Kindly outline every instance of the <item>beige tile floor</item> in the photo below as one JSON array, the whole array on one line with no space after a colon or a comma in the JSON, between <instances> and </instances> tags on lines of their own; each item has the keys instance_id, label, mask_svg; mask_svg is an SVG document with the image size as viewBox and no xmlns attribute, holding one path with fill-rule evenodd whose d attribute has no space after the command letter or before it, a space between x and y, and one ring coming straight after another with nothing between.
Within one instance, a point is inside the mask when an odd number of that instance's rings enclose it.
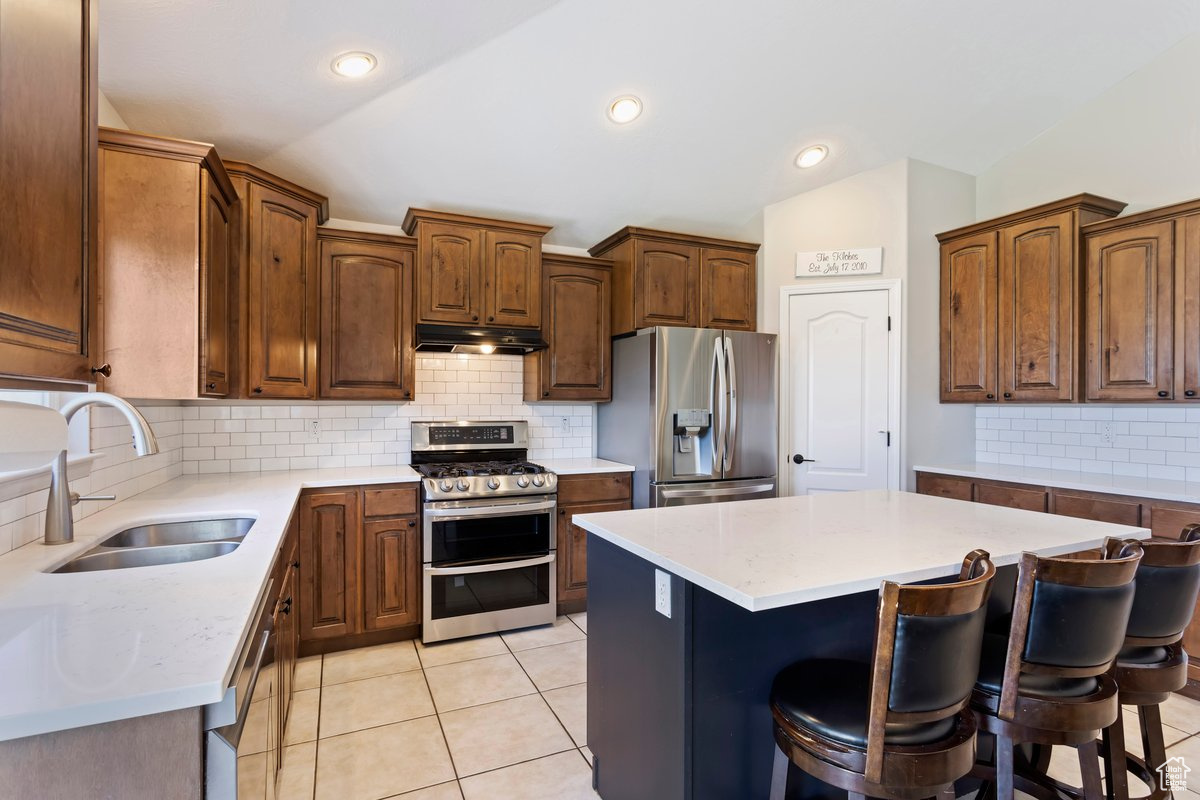
<instances>
[{"instance_id":1,"label":"beige tile floor","mask_svg":"<svg viewBox=\"0 0 1200 800\"><path fill-rule=\"evenodd\" d=\"M410 641L307 658L299 662L280 778L279 800L474 800L598 798L591 788L590 752L586 746L586 613L559 618L553 625L426 646Z\"/></svg>"},{"instance_id":2,"label":"beige tile floor","mask_svg":"<svg viewBox=\"0 0 1200 800\"><path fill-rule=\"evenodd\" d=\"M590 754L586 740L586 613L559 618L553 625L426 646L418 642L404 642L304 659L297 665L296 686L280 778L279 800L484 800L569 800L599 797L591 789ZM1175 694L1161 709L1168 756L1183 756L1200 771L1200 703ZM1072 785L1080 785L1075 751L1055 747L1050 774ZM1125 708L1127 749L1141 755L1136 710ZM1200 795L1200 778L1187 794ZM1143 794L1135 780L1132 794Z\"/></svg>"}]
</instances>

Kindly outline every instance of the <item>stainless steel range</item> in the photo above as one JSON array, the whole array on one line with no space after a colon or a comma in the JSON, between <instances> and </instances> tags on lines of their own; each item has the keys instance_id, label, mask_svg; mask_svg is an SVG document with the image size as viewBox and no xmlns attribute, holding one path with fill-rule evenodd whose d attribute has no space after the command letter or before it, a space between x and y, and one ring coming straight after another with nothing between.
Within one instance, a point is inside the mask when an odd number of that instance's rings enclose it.
<instances>
[{"instance_id":1,"label":"stainless steel range","mask_svg":"<svg viewBox=\"0 0 1200 800\"><path fill-rule=\"evenodd\" d=\"M554 622L557 594L555 515L557 475L527 460L528 426L525 421L433 422L412 422L412 466L422 474L423 520L423 642L430 642Z\"/></svg>"}]
</instances>

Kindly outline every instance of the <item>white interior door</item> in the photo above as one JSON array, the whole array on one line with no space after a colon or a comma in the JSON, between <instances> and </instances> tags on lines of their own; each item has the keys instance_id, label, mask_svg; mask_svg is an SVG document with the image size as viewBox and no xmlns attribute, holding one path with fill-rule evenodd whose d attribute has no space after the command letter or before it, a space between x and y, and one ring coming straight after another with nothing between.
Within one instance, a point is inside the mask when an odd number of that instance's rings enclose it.
<instances>
[{"instance_id":1,"label":"white interior door","mask_svg":"<svg viewBox=\"0 0 1200 800\"><path fill-rule=\"evenodd\" d=\"M790 424L784 468L789 471L791 494L892 488L889 448L893 443L889 425L894 394L892 385L889 320L890 300L888 289L791 294L785 297L788 354L783 369L791 407L784 411Z\"/></svg>"}]
</instances>

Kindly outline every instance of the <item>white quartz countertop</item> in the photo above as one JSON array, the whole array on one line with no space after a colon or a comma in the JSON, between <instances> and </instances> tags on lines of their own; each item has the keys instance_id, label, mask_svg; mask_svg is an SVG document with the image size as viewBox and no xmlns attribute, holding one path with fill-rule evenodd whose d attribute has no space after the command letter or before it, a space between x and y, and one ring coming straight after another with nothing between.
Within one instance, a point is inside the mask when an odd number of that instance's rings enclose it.
<instances>
[{"instance_id":1,"label":"white quartz countertop","mask_svg":"<svg viewBox=\"0 0 1200 800\"><path fill-rule=\"evenodd\" d=\"M875 491L820 494L737 502L577 515L574 523L604 539L752 612L878 589L882 581L916 582L957 574L964 556L976 547L988 550L997 566L1016 563L1024 550L1053 556L1097 546L1108 536L1148 538L1149 530L903 492Z\"/></svg>"},{"instance_id":2,"label":"white quartz countertop","mask_svg":"<svg viewBox=\"0 0 1200 800\"><path fill-rule=\"evenodd\" d=\"M617 462L594 458L547 459L533 458L531 460L549 470L561 475L597 473L633 472L635 467Z\"/></svg>"},{"instance_id":3,"label":"white quartz countertop","mask_svg":"<svg viewBox=\"0 0 1200 800\"><path fill-rule=\"evenodd\" d=\"M1190 503L1200 503L1200 483L1152 478L1104 474L977 462L945 465L918 465L913 467L914 471L1029 484L1084 491L1108 493Z\"/></svg>"},{"instance_id":4,"label":"white quartz countertop","mask_svg":"<svg viewBox=\"0 0 1200 800\"><path fill-rule=\"evenodd\" d=\"M0 557L0 740L220 702L301 488L418 481L418 475L406 466L183 476L112 506L76 524L74 544L47 547L38 541ZM47 574L43 570L66 562L111 533L146 522L250 515L258 519L236 551L217 558L189 563L87 573Z\"/></svg>"}]
</instances>

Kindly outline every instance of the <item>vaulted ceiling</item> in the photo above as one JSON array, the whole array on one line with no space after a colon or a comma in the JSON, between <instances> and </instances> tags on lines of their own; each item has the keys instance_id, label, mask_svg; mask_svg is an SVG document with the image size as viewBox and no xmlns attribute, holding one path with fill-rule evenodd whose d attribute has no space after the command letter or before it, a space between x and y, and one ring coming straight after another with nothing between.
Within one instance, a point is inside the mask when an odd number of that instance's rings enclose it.
<instances>
[{"instance_id":1,"label":"vaulted ceiling","mask_svg":"<svg viewBox=\"0 0 1200 800\"><path fill-rule=\"evenodd\" d=\"M409 206L483 213L553 225L548 242L586 247L626 223L739 236L766 204L905 156L976 174L1200 28L1200 3L1187 0L904 0L219 0L103 0L100 6L100 86L133 129L214 142L226 158L245 159L329 195L334 217L397 225ZM335 54L364 49L378 56L379 68L359 82L340 78L329 69ZM631 124L616 127L604 116L608 100L628 92L642 97L646 112ZM831 146L831 158L811 171L795 170L791 161L802 146L819 142Z\"/></svg>"}]
</instances>

